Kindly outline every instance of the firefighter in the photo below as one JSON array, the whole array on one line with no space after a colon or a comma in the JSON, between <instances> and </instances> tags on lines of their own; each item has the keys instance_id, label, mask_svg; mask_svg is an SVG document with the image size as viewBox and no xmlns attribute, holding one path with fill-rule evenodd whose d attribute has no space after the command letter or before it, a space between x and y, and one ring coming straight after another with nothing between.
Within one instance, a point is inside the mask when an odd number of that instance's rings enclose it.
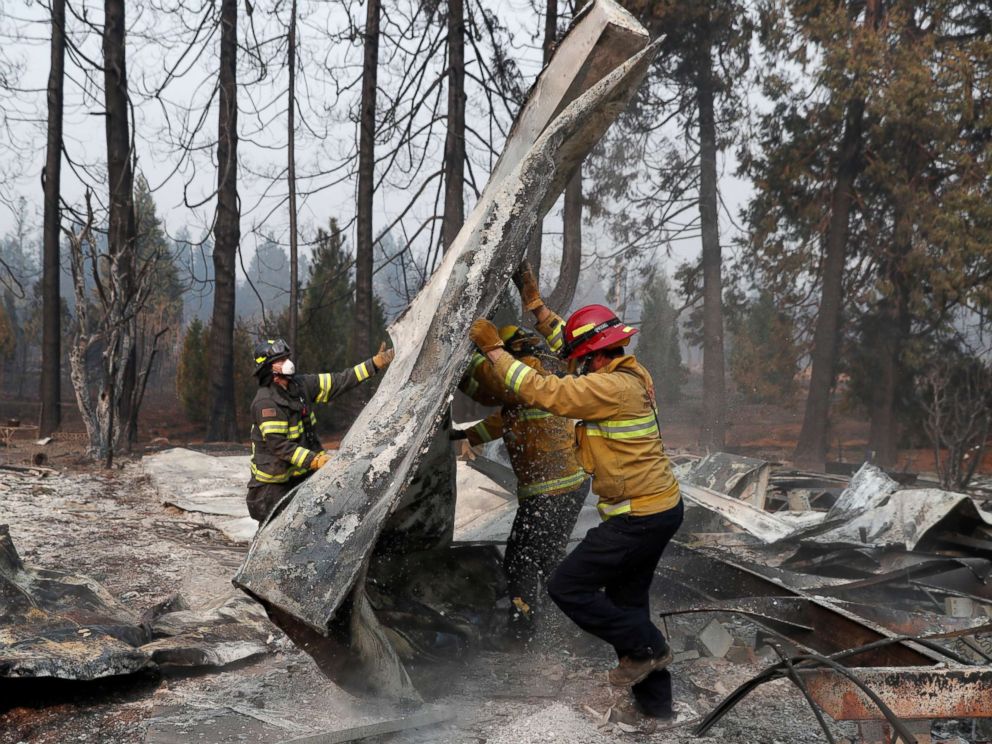
<instances>
[{"instance_id":1,"label":"firefighter","mask_svg":"<svg viewBox=\"0 0 992 744\"><path fill-rule=\"evenodd\" d=\"M490 320L476 320L469 334L473 342L492 363L503 384L526 405L576 419L575 442L579 463L590 475L603 522L591 529L554 572L547 588L553 600L578 626L614 646L620 663L608 673L611 686L632 689L633 702L615 709L620 720L635 721L646 731L655 728L654 719L672 717L671 678L666 668L673 654L661 632L650 619L649 596L651 581L663 551L684 519L681 496L661 439L653 383L648 372L624 348L636 331L603 305L589 305L574 312L566 323L543 304L533 275L524 266L517 277L524 305L538 318L538 329L569 363L572 376L560 377L540 374L504 351L505 343Z\"/></svg>"},{"instance_id":2,"label":"firefighter","mask_svg":"<svg viewBox=\"0 0 992 744\"><path fill-rule=\"evenodd\" d=\"M588 478L577 462L573 450L573 425L566 419L526 405L503 385L490 362L475 354L459 388L476 401L487 405L500 404L499 410L471 428L454 432L454 439L464 435L472 446L503 438L517 482L518 505L506 548L503 565L511 601L507 629L509 643L528 643L535 632L540 596L540 584L545 584L564 555L566 546L588 492ZM505 349L524 364L541 374L547 374L538 356L543 345L538 336L515 325L506 325L498 331Z\"/></svg>"},{"instance_id":3,"label":"firefighter","mask_svg":"<svg viewBox=\"0 0 992 744\"><path fill-rule=\"evenodd\" d=\"M377 355L341 373L296 374L290 347L280 338L260 341L254 349L255 373L259 386L251 407L253 422L251 433L251 478L248 485L247 505L252 518L261 523L266 519L284 496L325 464L329 459L316 434L315 404L326 403L346 391L370 379L392 361L395 351L382 343Z\"/></svg>"}]
</instances>

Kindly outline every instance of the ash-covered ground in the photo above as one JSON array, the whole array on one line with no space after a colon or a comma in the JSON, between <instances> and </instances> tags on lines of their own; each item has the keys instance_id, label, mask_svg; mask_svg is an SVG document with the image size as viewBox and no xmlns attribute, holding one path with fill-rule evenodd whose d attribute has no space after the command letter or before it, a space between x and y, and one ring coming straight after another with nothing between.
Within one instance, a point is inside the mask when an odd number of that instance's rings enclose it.
<instances>
[{"instance_id":1,"label":"ash-covered ground","mask_svg":"<svg viewBox=\"0 0 992 744\"><path fill-rule=\"evenodd\" d=\"M402 710L382 701L356 699L323 677L311 661L272 626L268 654L214 672L166 676L148 673L95 682L5 681L0 692L0 742L234 742L277 742L425 713L447 721L362 741L499 743L647 741L658 742L814 742L824 738L801 695L784 681L764 686L738 706L703 740L690 733L694 723L728 692L761 668L763 662L741 663L706 657L674 664L679 719L650 736L624 733L599 721L594 711L604 712L612 700L605 673L614 662L608 651L573 629L559 615L538 648L520 654L487 651L436 670L428 704L422 710ZM247 548L231 542L203 516L162 505L163 497L134 463L120 470L72 471L44 478L0 474L0 523L6 523L26 565L89 575L102 583L115 598L139 613L179 593L191 607L203 606L235 591L229 583ZM854 735L851 724L834 726L837 736ZM708 618L696 616L690 622L704 625Z\"/></svg>"}]
</instances>

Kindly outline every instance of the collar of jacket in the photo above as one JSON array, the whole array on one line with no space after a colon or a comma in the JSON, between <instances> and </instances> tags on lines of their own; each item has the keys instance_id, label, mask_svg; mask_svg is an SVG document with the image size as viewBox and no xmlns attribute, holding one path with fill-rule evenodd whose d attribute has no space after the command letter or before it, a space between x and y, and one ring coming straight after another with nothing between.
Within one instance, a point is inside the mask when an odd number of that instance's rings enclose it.
<instances>
[{"instance_id":1,"label":"collar of jacket","mask_svg":"<svg viewBox=\"0 0 992 744\"><path fill-rule=\"evenodd\" d=\"M601 374L606 373L621 372L635 375L646 382L646 372L643 368L637 361L634 355L629 354L618 357L605 366L591 374Z\"/></svg>"}]
</instances>

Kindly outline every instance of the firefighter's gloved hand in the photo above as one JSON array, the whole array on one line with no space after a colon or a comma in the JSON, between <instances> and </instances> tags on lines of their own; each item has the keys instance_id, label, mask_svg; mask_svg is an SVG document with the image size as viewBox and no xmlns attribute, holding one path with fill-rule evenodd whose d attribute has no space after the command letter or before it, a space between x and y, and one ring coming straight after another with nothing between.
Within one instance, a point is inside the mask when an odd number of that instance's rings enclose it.
<instances>
[{"instance_id":1,"label":"firefighter's gloved hand","mask_svg":"<svg viewBox=\"0 0 992 744\"><path fill-rule=\"evenodd\" d=\"M320 452L312 458L310 465L310 469L315 471L320 469L329 462L330 458L326 452Z\"/></svg>"},{"instance_id":2,"label":"firefighter's gloved hand","mask_svg":"<svg viewBox=\"0 0 992 744\"><path fill-rule=\"evenodd\" d=\"M497 328L492 322L487 319L482 318L474 321L469 332L469 336L471 340L479 349L483 354L505 346L499 335Z\"/></svg>"},{"instance_id":3,"label":"firefighter's gloved hand","mask_svg":"<svg viewBox=\"0 0 992 744\"><path fill-rule=\"evenodd\" d=\"M537 280L530 266L528 261L524 260L520 265L512 278L519 291L525 309L532 311L537 309L544 305L543 299L541 297Z\"/></svg>"},{"instance_id":4,"label":"firefighter's gloved hand","mask_svg":"<svg viewBox=\"0 0 992 744\"><path fill-rule=\"evenodd\" d=\"M374 356L372 360L375 367L379 370L386 368L393 360L395 356L395 350L392 348L386 348L386 343L382 341L379 350Z\"/></svg>"}]
</instances>

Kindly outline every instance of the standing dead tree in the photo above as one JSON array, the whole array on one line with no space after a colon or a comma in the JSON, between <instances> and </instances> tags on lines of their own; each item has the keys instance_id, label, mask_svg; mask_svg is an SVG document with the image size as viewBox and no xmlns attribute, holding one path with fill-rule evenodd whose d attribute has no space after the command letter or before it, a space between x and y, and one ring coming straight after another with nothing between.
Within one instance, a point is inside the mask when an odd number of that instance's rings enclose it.
<instances>
[{"instance_id":1,"label":"standing dead tree","mask_svg":"<svg viewBox=\"0 0 992 744\"><path fill-rule=\"evenodd\" d=\"M85 196L85 221L72 229L62 228L67 239L75 302L73 340L69 355L71 380L88 438L90 456L112 467L114 452L124 433L124 427L117 417L128 389L125 385L128 363L135 345L134 329L137 316L147 300L154 280L153 261L146 261L136 273L114 254L100 251L94 233L92 194L88 189ZM96 349L100 351L99 375L87 362ZM94 289L91 296L87 289L91 282Z\"/></svg>"},{"instance_id":2,"label":"standing dead tree","mask_svg":"<svg viewBox=\"0 0 992 744\"><path fill-rule=\"evenodd\" d=\"M63 137L64 68L65 62L65 0L53 0L51 7L51 62L47 90L47 149L43 180L44 198L43 243L43 277L42 281L43 313L42 364L40 386L41 407L40 434L47 437L59 427L61 419L61 315L59 238L61 221L60 196Z\"/></svg>"}]
</instances>

